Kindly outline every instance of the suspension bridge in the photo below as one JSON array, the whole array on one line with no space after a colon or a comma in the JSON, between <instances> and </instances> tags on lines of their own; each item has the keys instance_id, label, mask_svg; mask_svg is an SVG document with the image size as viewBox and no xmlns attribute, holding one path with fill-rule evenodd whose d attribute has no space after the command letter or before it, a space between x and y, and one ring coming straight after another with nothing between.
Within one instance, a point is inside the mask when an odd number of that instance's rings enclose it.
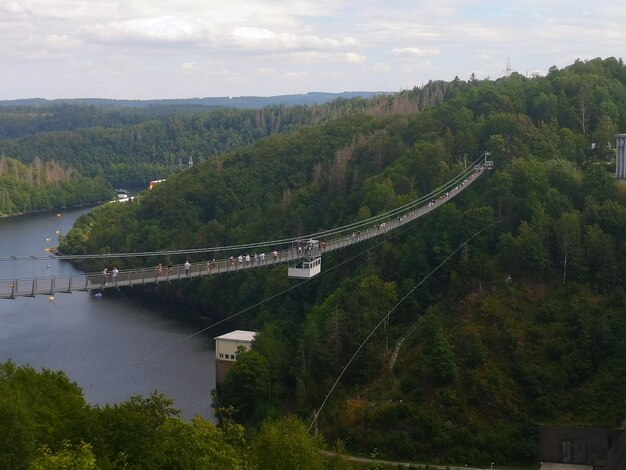
<instances>
[{"instance_id":1,"label":"suspension bridge","mask_svg":"<svg viewBox=\"0 0 626 470\"><path fill-rule=\"evenodd\" d=\"M261 268L278 264L289 264L288 273L290 277L309 278L321 271L321 255L387 234L429 213L459 195L482 175L493 168L493 163L487 159L490 153L485 152L475 162L449 181L432 192L400 207L365 220L333 229L294 238L245 245L136 253L117 253L82 255L50 255L44 259L74 261L92 259L102 260L104 266L110 260L137 257L155 257L188 256L205 259L198 261L147 267L135 269L109 270L72 275L25 277L10 279L0 279L0 299L11 299L41 295L53 296L57 293L70 293L76 291L101 291L106 289L157 284ZM28 261L45 258L36 256L20 257L0 257L0 261ZM254 249L266 249L259 254L218 257L236 251L248 253ZM210 257L217 254L218 258Z\"/></svg>"}]
</instances>

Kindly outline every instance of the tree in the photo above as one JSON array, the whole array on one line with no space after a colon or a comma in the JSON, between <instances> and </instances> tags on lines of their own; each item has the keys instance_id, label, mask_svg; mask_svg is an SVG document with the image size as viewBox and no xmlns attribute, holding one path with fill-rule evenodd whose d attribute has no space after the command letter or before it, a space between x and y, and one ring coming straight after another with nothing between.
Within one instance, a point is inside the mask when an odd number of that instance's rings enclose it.
<instances>
[{"instance_id":1,"label":"tree","mask_svg":"<svg viewBox=\"0 0 626 470\"><path fill-rule=\"evenodd\" d=\"M603 165L599 164L593 164L586 169L583 175L583 179L582 188L586 196L592 196L600 202L609 199L614 199L616 194L616 187L615 180L612 175L607 172Z\"/></svg>"},{"instance_id":2,"label":"tree","mask_svg":"<svg viewBox=\"0 0 626 470\"><path fill-rule=\"evenodd\" d=\"M519 246L522 263L527 267L529 273L533 273L533 277L541 276L547 268L549 261L548 252L543 243L543 240L530 224L524 221L520 226L519 231Z\"/></svg>"},{"instance_id":3,"label":"tree","mask_svg":"<svg viewBox=\"0 0 626 470\"><path fill-rule=\"evenodd\" d=\"M440 384L448 384L456 377L458 370L455 358L455 354L450 344L445 337L441 329L437 329L430 341L424 354L424 359L428 369L429 374L434 381Z\"/></svg>"},{"instance_id":4,"label":"tree","mask_svg":"<svg viewBox=\"0 0 626 470\"><path fill-rule=\"evenodd\" d=\"M324 459L319 452L319 447L315 440L309 434L303 423L294 417L290 416L272 422L265 423L251 445L251 459L257 468L267 470L281 470L285 469L300 470L313 470L325 468Z\"/></svg>"},{"instance_id":5,"label":"tree","mask_svg":"<svg viewBox=\"0 0 626 470\"><path fill-rule=\"evenodd\" d=\"M28 469L29 463L34 456L36 448L35 429L36 423L31 411L21 395L17 392L16 388L5 382L0 375L0 421L1 425L0 440L0 468L13 469Z\"/></svg>"},{"instance_id":6,"label":"tree","mask_svg":"<svg viewBox=\"0 0 626 470\"><path fill-rule=\"evenodd\" d=\"M179 412L172 407L173 401L162 394L155 392L149 397L134 396L124 402L96 409L92 421L90 433L95 438L91 441L99 461L106 462L113 466L141 466L145 468L156 468L160 458L160 447L163 436L161 429L168 419L179 416Z\"/></svg>"},{"instance_id":7,"label":"tree","mask_svg":"<svg viewBox=\"0 0 626 470\"><path fill-rule=\"evenodd\" d=\"M549 122L556 117L557 109L557 97L553 94L547 94L541 91L533 100L531 107L532 118L539 121Z\"/></svg>"},{"instance_id":8,"label":"tree","mask_svg":"<svg viewBox=\"0 0 626 470\"><path fill-rule=\"evenodd\" d=\"M562 283L565 284L567 275L567 271L568 257L573 248L579 245L581 236L580 229L580 214L576 210L562 214L561 216L556 222L554 227L556 236L559 243L559 248L563 258L563 279Z\"/></svg>"},{"instance_id":9,"label":"tree","mask_svg":"<svg viewBox=\"0 0 626 470\"><path fill-rule=\"evenodd\" d=\"M232 406L236 411L236 416L244 422L263 417L269 410L271 403L270 373L267 359L258 352L253 350L247 351L240 350L237 355L237 361L230 370L220 388L220 395L221 403L225 406Z\"/></svg>"},{"instance_id":10,"label":"tree","mask_svg":"<svg viewBox=\"0 0 626 470\"><path fill-rule=\"evenodd\" d=\"M159 456L156 462L157 468L165 468L199 470L214 470L229 469L236 470L245 468L244 462L233 447L227 441L227 436L224 431L200 416L195 416L189 424L179 419L167 419L160 429L160 444L157 451Z\"/></svg>"},{"instance_id":11,"label":"tree","mask_svg":"<svg viewBox=\"0 0 626 470\"><path fill-rule=\"evenodd\" d=\"M594 133L594 139L600 151L607 152L607 148L610 150L615 142L615 136L618 132L618 127L610 116L603 114L601 117ZM608 155L614 155L613 151L609 151Z\"/></svg>"},{"instance_id":12,"label":"tree","mask_svg":"<svg viewBox=\"0 0 626 470\"><path fill-rule=\"evenodd\" d=\"M596 224L586 226L585 242L586 246L586 259L591 275L603 289L607 289L612 288L615 280L616 268L615 255L616 251L614 238L609 234L607 234Z\"/></svg>"},{"instance_id":13,"label":"tree","mask_svg":"<svg viewBox=\"0 0 626 470\"><path fill-rule=\"evenodd\" d=\"M67 440L63 449L54 454L46 445L39 449L39 455L30 468L32 470L92 470L97 468L96 459L93 453L91 445L81 441L75 449Z\"/></svg>"},{"instance_id":14,"label":"tree","mask_svg":"<svg viewBox=\"0 0 626 470\"><path fill-rule=\"evenodd\" d=\"M390 179L387 178L382 181L367 181L364 186L365 192L363 200L363 205L371 209L371 213L375 215L383 211L388 209L395 196L393 186Z\"/></svg>"}]
</instances>

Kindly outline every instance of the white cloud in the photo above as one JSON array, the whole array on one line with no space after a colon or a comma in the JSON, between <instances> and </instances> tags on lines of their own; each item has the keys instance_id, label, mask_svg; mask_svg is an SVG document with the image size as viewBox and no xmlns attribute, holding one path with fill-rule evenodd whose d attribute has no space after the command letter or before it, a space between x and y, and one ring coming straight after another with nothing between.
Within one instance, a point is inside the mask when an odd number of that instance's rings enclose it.
<instances>
[{"instance_id":1,"label":"white cloud","mask_svg":"<svg viewBox=\"0 0 626 470\"><path fill-rule=\"evenodd\" d=\"M392 55L397 56L412 56L419 57L426 56L439 55L440 51L437 49L422 49L414 47L405 47L401 48L392 48Z\"/></svg>"},{"instance_id":2,"label":"white cloud","mask_svg":"<svg viewBox=\"0 0 626 470\"><path fill-rule=\"evenodd\" d=\"M183 70L192 72L197 70L201 68L199 65L199 64L192 62L187 62L180 65Z\"/></svg>"},{"instance_id":3,"label":"white cloud","mask_svg":"<svg viewBox=\"0 0 626 470\"><path fill-rule=\"evenodd\" d=\"M189 18L170 16L162 16L150 18L139 18L105 24L98 23L81 27L79 31L81 36L95 42L111 43L142 42L167 42L172 43L196 41L202 38L206 33L198 22Z\"/></svg>"},{"instance_id":4,"label":"white cloud","mask_svg":"<svg viewBox=\"0 0 626 470\"><path fill-rule=\"evenodd\" d=\"M298 79L308 77L310 76L310 73L306 72L289 72L285 74L285 77L289 79Z\"/></svg>"},{"instance_id":5,"label":"white cloud","mask_svg":"<svg viewBox=\"0 0 626 470\"><path fill-rule=\"evenodd\" d=\"M514 70L547 70L551 65L566 66L575 58L624 56L626 5L622 0L609 0L593 3L583 0L497 0L439 0L435 5L413 0L395 0L391 3L378 0L239 0L232 2L213 0L0 0L0 48L6 71L0 98L42 96L42 90L63 90L69 77L76 77L67 93L96 97L105 91L116 97L140 97L148 93L170 96L173 89L196 96L295 92L317 89L396 89L434 79L468 78L473 71L479 76L500 77L509 56ZM95 80L96 70L103 79Z\"/></svg>"},{"instance_id":6,"label":"white cloud","mask_svg":"<svg viewBox=\"0 0 626 470\"><path fill-rule=\"evenodd\" d=\"M10 1L4 2L4 4L2 4L2 9L6 12L10 14L19 14L28 13L28 11L21 2L15 1L16 0L12 0Z\"/></svg>"},{"instance_id":7,"label":"white cloud","mask_svg":"<svg viewBox=\"0 0 626 470\"><path fill-rule=\"evenodd\" d=\"M233 40L232 44L241 48L258 51L301 50L322 50L335 49L352 46L356 43L355 38L347 37L337 39L326 37L320 37L312 35L303 35L295 33L283 32L276 32L265 29L254 27L237 27L230 33Z\"/></svg>"},{"instance_id":8,"label":"white cloud","mask_svg":"<svg viewBox=\"0 0 626 470\"><path fill-rule=\"evenodd\" d=\"M59 35L55 33L44 38L43 44L46 48L56 50L64 50L73 49L79 47L82 43L81 41L68 35L63 34Z\"/></svg>"},{"instance_id":9,"label":"white cloud","mask_svg":"<svg viewBox=\"0 0 626 470\"><path fill-rule=\"evenodd\" d=\"M345 55L347 62L354 63L359 63L364 62L368 59L365 55L359 54L353 52L349 52L345 54Z\"/></svg>"}]
</instances>

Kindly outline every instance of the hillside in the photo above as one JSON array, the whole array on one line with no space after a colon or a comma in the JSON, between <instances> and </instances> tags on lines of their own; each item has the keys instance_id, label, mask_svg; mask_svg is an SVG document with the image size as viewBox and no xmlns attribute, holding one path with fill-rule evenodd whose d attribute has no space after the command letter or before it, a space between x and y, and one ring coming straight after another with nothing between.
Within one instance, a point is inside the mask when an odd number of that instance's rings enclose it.
<instances>
[{"instance_id":1,"label":"hillside","mask_svg":"<svg viewBox=\"0 0 626 470\"><path fill-rule=\"evenodd\" d=\"M490 151L497 167L494 174L405 231L382 243L348 249L324 258L324 272L318 279L272 298L291 286L282 267L158 287L157 294L171 300L183 299L203 315L218 321L272 296L270 300L237 316L225 326L260 330L251 364L262 362L269 387L241 386L247 370L229 375L221 403L238 408L237 419L253 425L290 409L309 419L362 341L397 303L410 293L361 349L320 415L320 429L327 437L344 439L348 448L366 454L376 449L381 456L478 464L528 463L537 460L537 425L543 422L618 426L624 418L625 308L626 194L612 176L613 139L618 130L626 129L626 68L621 61L595 59L530 79L517 74L500 80L440 83L436 106L410 110L389 98L387 112L355 112L286 133L276 134L178 174L122 210L103 208L83 218L65 239L61 250L70 253L124 252L229 245L298 235L363 219L420 197L451 177L484 150ZM406 338L392 370L388 364L396 342L413 326L415 332ZM482 231L431 276L421 282L455 250L478 231Z\"/></svg>"},{"instance_id":2,"label":"hillside","mask_svg":"<svg viewBox=\"0 0 626 470\"><path fill-rule=\"evenodd\" d=\"M369 98L377 96L394 94L389 92L346 91L337 93L317 92L312 92L301 94L270 96L205 97L201 98L174 99L133 100L87 98L79 99L65 99L49 100L38 98L15 100L0 100L0 107L14 107L18 106L39 107L45 107L49 105L77 105L96 106L102 108L151 108L158 107L162 108L175 107L181 108L188 107L196 108L203 107L250 109L258 109L269 106L308 106L325 104L338 99Z\"/></svg>"},{"instance_id":3,"label":"hillside","mask_svg":"<svg viewBox=\"0 0 626 470\"><path fill-rule=\"evenodd\" d=\"M447 99L446 90L453 90L455 86L433 81L420 89L401 93L392 98L383 94L371 99L362 98L375 94L355 93L332 95L311 93L307 95L310 106L302 106L296 96L266 98L263 108L251 98L230 98L220 105L208 105L201 100L191 100L193 104L164 100L153 103L98 100L65 100L46 102L31 100L0 107L0 155L18 160L27 165L38 159L44 162L55 160L72 166L85 177L103 177L113 186L147 186L148 180L165 178L186 167L190 158L197 164L221 154L248 145L273 134L296 130L304 126L319 124L359 111L380 115L401 112L407 113L425 109Z\"/></svg>"},{"instance_id":4,"label":"hillside","mask_svg":"<svg viewBox=\"0 0 626 470\"><path fill-rule=\"evenodd\" d=\"M14 159L0 157L0 216L13 215L28 212L50 210L69 207L84 204L93 204L109 200L113 197L113 192L110 186L101 178L84 178L74 169L63 165L53 160L44 163L37 159L28 166Z\"/></svg>"}]
</instances>

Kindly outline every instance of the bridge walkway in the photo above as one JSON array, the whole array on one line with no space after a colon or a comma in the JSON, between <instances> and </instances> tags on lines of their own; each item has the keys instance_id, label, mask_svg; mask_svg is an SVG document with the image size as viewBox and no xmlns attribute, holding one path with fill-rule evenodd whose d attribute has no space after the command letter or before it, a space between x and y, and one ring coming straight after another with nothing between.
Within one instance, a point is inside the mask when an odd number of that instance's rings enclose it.
<instances>
[{"instance_id":1,"label":"bridge walkway","mask_svg":"<svg viewBox=\"0 0 626 470\"><path fill-rule=\"evenodd\" d=\"M436 198L415 209L404 213L393 219L387 220L359 231L320 241L318 251L308 253L295 246L258 255L249 261L239 256L192 263L187 273L183 264L172 265L171 271L164 265L160 271L155 267L124 270L120 270L115 277L110 273L106 276L102 273L87 273L70 276L66 275L12 279L0 279L0 299L11 299L39 295L53 296L57 293L70 293L76 291L86 291L154 284L229 273L291 262L306 256L317 256L381 236L407 224L427 214L457 196L491 167L486 165L476 167L463 182ZM301 239L306 242L308 236Z\"/></svg>"}]
</instances>

